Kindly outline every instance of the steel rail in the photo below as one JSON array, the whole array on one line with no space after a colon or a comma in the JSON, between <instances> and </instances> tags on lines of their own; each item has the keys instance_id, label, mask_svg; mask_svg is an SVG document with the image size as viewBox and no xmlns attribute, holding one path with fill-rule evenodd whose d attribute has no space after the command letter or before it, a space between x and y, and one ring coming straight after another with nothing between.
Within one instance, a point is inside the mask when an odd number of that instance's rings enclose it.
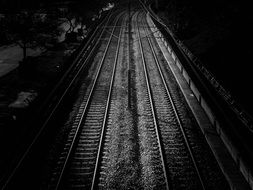
<instances>
[{"instance_id":1,"label":"steel rail","mask_svg":"<svg viewBox=\"0 0 253 190\"><path fill-rule=\"evenodd\" d=\"M99 67L95 76L95 79L89 94L87 101L85 105L84 110L82 114L78 123L78 125L75 134L71 143L71 145L66 158L64 164L57 182L56 189L59 189L61 182L62 179L68 162L73 150L73 148L75 144L77 137L80 131L81 127L80 127L85 115L87 111L87 109L90 103L92 95L93 95L94 90L97 83L98 78L101 72L101 69L104 63L105 58L111 42L113 36L114 30L115 32L116 27L114 27L112 32L111 33L110 37L108 42L104 53L99 65ZM116 22L117 23L121 15L118 15Z\"/></svg>"},{"instance_id":2,"label":"steel rail","mask_svg":"<svg viewBox=\"0 0 253 190\"><path fill-rule=\"evenodd\" d=\"M114 60L114 64L112 76L111 78L109 91L106 105L103 122L102 126L102 130L99 143L98 151L96 161L96 163L93 176L92 185L91 190L92 190L96 189L97 175L100 162L101 157L101 153L104 140L104 137L105 129L108 117L108 114L110 106L111 98L112 94L112 90L114 82L116 70L117 65L118 61L119 51L121 39L122 32L122 28L120 28L119 38L117 46L116 55Z\"/></svg>"},{"instance_id":3,"label":"steel rail","mask_svg":"<svg viewBox=\"0 0 253 190\"><path fill-rule=\"evenodd\" d=\"M136 27L138 31L138 40L140 48L142 60L142 62L144 69L145 79L148 91L149 101L151 106L151 110L152 112L154 125L156 133L158 145L159 145L159 150L162 162L162 166L164 174L166 186L166 189L170 190L169 186L169 183L167 175L167 171L164 159L165 158L161 143L159 129L158 130L158 125L157 118L154 105L153 102L154 102L153 97L151 90L150 79L149 81L148 72L146 66L146 60L144 56L142 43L141 41L140 30L138 24L138 13L137 17L136 21L137 21Z\"/></svg>"},{"instance_id":4,"label":"steel rail","mask_svg":"<svg viewBox=\"0 0 253 190\"><path fill-rule=\"evenodd\" d=\"M202 187L205 190L206 188L204 184L203 179L200 173L197 162L195 158L191 147L189 141L187 137L181 120L175 104L173 100L171 91L170 91L168 86L165 80L164 75L162 71L156 54L151 42L150 38L147 37L148 42L154 58L155 60L156 65L159 71L160 76L162 80L163 84L165 88L173 109L175 115L179 126L183 136L188 150L190 154L192 160L196 171ZM146 35L148 34L147 29L146 27L145 31ZM143 24L144 26L144 21Z\"/></svg>"},{"instance_id":5,"label":"steel rail","mask_svg":"<svg viewBox=\"0 0 253 190\"><path fill-rule=\"evenodd\" d=\"M49 99L54 95L56 91L63 82L67 77L70 73L74 66L79 65L82 60L82 59L87 52L90 48L92 44L93 44L95 40L97 40L96 43L93 47L91 51L89 52L88 56L89 57L85 59L84 63L86 63L86 62L94 50L94 47L96 47L96 46L101 38L101 37L105 30L104 27L101 27L105 21L107 22L104 24L107 25L109 21L111 16L112 16L112 13L108 16L107 21L106 18L98 25L93 33L85 45L74 60L73 63L64 75L62 76L60 80L54 88L50 93L49 98L47 99ZM95 38L97 34L98 30L98 29L103 28L98 38L98 40ZM47 102L48 102L48 100L44 101ZM82 66L81 70L83 68ZM43 106L45 106L44 104Z\"/></svg>"},{"instance_id":6,"label":"steel rail","mask_svg":"<svg viewBox=\"0 0 253 190\"><path fill-rule=\"evenodd\" d=\"M105 29L103 29L99 36L99 37L96 43L93 47L88 56L85 60L81 67L75 75L63 93L49 115L36 135L29 146L28 147L15 167L7 178L7 179L2 188L3 189L7 188L8 185L27 156L33 146L40 136L45 127L48 123L52 116L53 115L65 96L76 79L80 72L86 65L87 61L90 57L101 38L103 33L104 33ZM75 64L73 64L63 76L57 84L55 88L52 90L49 96L50 97L52 97L54 93L56 93L57 88L61 85L64 79L69 75ZM94 33L85 46L82 51L78 56L79 58L83 53L84 49L87 47L89 42L91 41L92 37L95 39L95 31ZM107 25L112 15L112 12L109 16L107 21L106 23ZM79 61L82 60L78 58L74 60L76 61L79 59ZM97 29L100 27L97 27L96 30L97 32ZM103 21L102 23L99 25L102 25ZM44 101L47 102L48 100Z\"/></svg>"}]
</instances>

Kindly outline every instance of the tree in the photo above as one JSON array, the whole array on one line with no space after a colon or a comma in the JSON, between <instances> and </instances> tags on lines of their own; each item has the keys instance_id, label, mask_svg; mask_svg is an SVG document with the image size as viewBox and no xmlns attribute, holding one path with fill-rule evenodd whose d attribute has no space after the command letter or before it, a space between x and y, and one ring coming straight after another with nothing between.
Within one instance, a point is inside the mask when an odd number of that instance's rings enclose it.
<instances>
[{"instance_id":1,"label":"tree","mask_svg":"<svg viewBox=\"0 0 253 190\"><path fill-rule=\"evenodd\" d=\"M81 34L84 31L85 27L89 27L93 23L93 19L99 15L99 11L103 8L102 7L106 5L106 2L102 0L94 0L88 3L85 1L75 1L71 3L68 4L68 8L64 10L63 14L65 19L69 26L69 28L67 32L66 33L66 37L73 38L77 35L76 34L75 29L78 27Z\"/></svg>"},{"instance_id":2,"label":"tree","mask_svg":"<svg viewBox=\"0 0 253 190\"><path fill-rule=\"evenodd\" d=\"M88 4L82 1L74 3L73 3L69 5L68 10L69 15L71 15L73 21L74 19L75 23L75 26L80 25L83 29L85 25L90 25L93 17L95 16L98 11L97 9L100 7L96 7L96 8L92 6L92 3L90 3Z\"/></svg>"},{"instance_id":3,"label":"tree","mask_svg":"<svg viewBox=\"0 0 253 190\"><path fill-rule=\"evenodd\" d=\"M23 50L23 61L25 61L27 53L27 48L32 48L45 47L46 43L50 41L51 39L56 37L59 33L58 26L58 21L56 20L52 20L49 15L45 12L37 11L25 11L23 10L18 13L12 14L6 14L5 17L5 26L7 29L9 39L14 43L18 44Z\"/></svg>"}]
</instances>

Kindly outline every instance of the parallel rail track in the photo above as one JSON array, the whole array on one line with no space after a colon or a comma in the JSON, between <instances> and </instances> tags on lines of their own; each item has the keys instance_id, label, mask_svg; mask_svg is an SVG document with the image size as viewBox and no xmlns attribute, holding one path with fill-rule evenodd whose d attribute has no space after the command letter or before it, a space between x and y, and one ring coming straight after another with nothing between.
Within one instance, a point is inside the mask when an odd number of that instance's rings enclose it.
<instances>
[{"instance_id":1,"label":"parallel rail track","mask_svg":"<svg viewBox=\"0 0 253 190\"><path fill-rule=\"evenodd\" d=\"M66 151L61 154L67 156L62 156L59 162L60 171L55 172L59 175L56 181L56 189L65 188L86 188L95 189L98 177L98 168L100 164L101 154L103 147L105 130L113 85L115 73L115 69L117 64L119 46L120 46L121 27L117 27L122 21L121 13L115 22L116 22L110 32L111 32L104 54L100 62L95 78L88 96L84 100L79 109L80 111L76 118L76 122L73 126L68 139L70 143L66 145ZM112 59L115 56L113 64L106 60L108 58Z\"/></svg>"},{"instance_id":2,"label":"parallel rail track","mask_svg":"<svg viewBox=\"0 0 253 190\"><path fill-rule=\"evenodd\" d=\"M199 183L194 184L196 189L205 189L205 186L203 180L193 153L186 133L182 123L175 104L171 94L172 93L165 82L164 75L161 70L156 53L155 52L150 40L148 36L149 34L144 26L141 31L139 23L143 26L147 25L142 21L137 18L137 23L139 43L141 51L142 57L142 61L148 90L149 102L154 120L154 124L156 131L157 137L159 140L159 148L162 155L163 162L167 163L168 169L164 169L164 171L168 170L169 171L164 173L170 173L173 175L178 174L182 175L180 182L179 182L181 187L185 187L189 186L189 181L194 181ZM161 129L167 127L165 121L164 123L157 121L161 118L165 118L169 116L168 115L176 120L174 125L172 129L166 131L166 130ZM176 166L170 165L171 154L175 149L180 150L179 154L176 156L181 166ZM186 177L184 172L181 172L186 169L191 171L186 173L191 174ZM157 81L153 80L155 75L159 76L161 81ZM176 141L171 139L172 136L176 136L180 137ZM155 64L152 65L152 62L150 58L151 53ZM167 186L169 187L169 176L166 178L168 182ZM145 43L145 47L150 47L143 50L143 46ZM161 100L161 93L164 97L164 100ZM147 51L148 48L151 51ZM179 156L183 154L185 156ZM157 67L156 69L154 65ZM163 148L161 147L163 144Z\"/></svg>"},{"instance_id":3,"label":"parallel rail track","mask_svg":"<svg viewBox=\"0 0 253 190\"><path fill-rule=\"evenodd\" d=\"M39 117L45 118L43 121L39 130L35 136L32 141L21 156L15 167L9 168L10 172L6 172L5 176L1 180L2 188L4 189L8 187L11 182L26 158L30 153L33 147L37 142L43 132L60 105L67 94L71 89L79 76L81 72L89 66L89 61L102 37L102 35L105 31L109 21L113 13L109 13L95 29L87 42L78 53L73 61L71 65L59 80L59 81L50 92L46 99L36 112ZM36 121L32 120L31 119L31 123Z\"/></svg>"},{"instance_id":4,"label":"parallel rail track","mask_svg":"<svg viewBox=\"0 0 253 190\"><path fill-rule=\"evenodd\" d=\"M159 61L158 56L154 48L155 46L150 37L151 33L147 26L145 14L141 16L142 20L136 18L139 44L142 60L143 68L145 75L148 96L149 101L146 102L152 113L154 119L152 124L155 128L158 141L159 148L162 153L161 157L164 167L165 179L168 180L166 187L173 189L210 189L211 185L207 176L205 176L209 171L202 162L201 149L204 153L204 149L201 144L207 142L195 134L193 127L195 126L194 122L188 121L185 117L182 105L176 94L177 94L176 89L171 85L171 81L166 80L167 71L165 74L162 68L161 61ZM211 156L210 152L204 154ZM191 118L192 116L188 115L187 117ZM218 168L217 171L221 173ZM215 165L217 164L210 162Z\"/></svg>"},{"instance_id":5,"label":"parallel rail track","mask_svg":"<svg viewBox=\"0 0 253 190\"><path fill-rule=\"evenodd\" d=\"M137 34L141 55L143 68L145 76L146 88L146 96L145 103L147 104L147 108L145 112L148 116L147 121L144 121L147 123L150 133L150 137L157 140L156 141L155 143L159 149L152 152L153 155L157 155L158 160L160 157L161 161L161 165L164 176L164 180L166 189L169 189L169 183L166 168L165 157L163 149L162 151L162 146L159 128L158 125L158 121L154 103L153 94L151 88L150 78L148 74L147 66L147 62L145 56L143 48L142 37L140 33L140 30L138 20L138 16L137 14L135 18L136 22ZM152 118L151 120L149 119Z\"/></svg>"},{"instance_id":6,"label":"parallel rail track","mask_svg":"<svg viewBox=\"0 0 253 190\"><path fill-rule=\"evenodd\" d=\"M78 56L76 68L67 74L70 78L67 83L67 88L63 90L58 105L86 67L91 57L98 48L97 57L89 71L88 77L81 82L86 83L84 89L80 90L83 94L78 94L80 101L75 106L76 111L70 123L67 124L70 129L59 156L49 178L48 189L95 189L102 188L109 189L114 186L118 179L112 182L108 178L109 167L113 167L123 171L123 178L128 175L124 164L125 160L120 155L123 148L116 147L127 145L128 152L140 151L130 158L130 162L138 171L134 177L140 177L140 181L129 177L134 188L139 187L159 189L212 189L216 182L225 185L219 180L209 178L213 175L220 175L212 154L205 149L204 138L196 129L197 125L192 115L186 113L186 103L182 103L183 99L178 90L175 80L159 57L157 46L151 35L146 21L144 12L134 8L132 19L132 38L128 35L129 55L124 50L127 30L127 15L127 11L118 12L110 15L103 25L97 41L93 38L90 47L82 51ZM122 136L120 128L130 132L126 136ZM118 122L118 116L124 113L128 113L122 118L122 122ZM120 61L126 60L129 56L128 67ZM201 162L201 154L209 158ZM113 135L118 135L115 141L111 140ZM128 96L128 103L118 103L126 100ZM111 144L117 141L122 145ZM52 113L45 124L50 120ZM117 150L111 151L115 146ZM60 84L58 88L63 88ZM118 98L122 94L122 99ZM57 105L53 110L57 110ZM118 82L115 78L120 79ZM114 176L119 173L115 172ZM122 113L114 113L118 111Z\"/></svg>"}]
</instances>

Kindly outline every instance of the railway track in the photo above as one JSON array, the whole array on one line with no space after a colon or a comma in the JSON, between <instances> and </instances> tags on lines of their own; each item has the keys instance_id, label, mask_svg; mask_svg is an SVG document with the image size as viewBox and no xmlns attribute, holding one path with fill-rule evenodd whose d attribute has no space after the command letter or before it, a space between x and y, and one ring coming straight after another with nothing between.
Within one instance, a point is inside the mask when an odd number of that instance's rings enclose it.
<instances>
[{"instance_id":1,"label":"railway track","mask_svg":"<svg viewBox=\"0 0 253 190\"><path fill-rule=\"evenodd\" d=\"M121 14L107 33L110 35L92 85L84 97L74 121L64 148L51 181L51 187L59 188L78 189L83 188L92 189L103 188L101 189L122 188L131 185L138 187L161 189L212 189L218 184L222 190L227 188L226 184L210 150L203 150L209 148L201 144L206 143L200 131L196 131L197 123L187 109L181 94L172 76L168 76L168 68L164 67L158 57L157 49L154 41L150 36L150 31L146 22L144 12L137 12L132 15L133 34L132 39L127 40L126 30L126 13ZM131 41L134 51L127 53L125 41ZM126 166L130 168L129 161L136 168L132 169L133 177L126 173ZM136 60L127 60L128 53L134 56ZM202 154L208 157L207 161L202 161ZM126 151L118 147L125 146L129 145ZM131 135L131 143L124 139ZM130 69L130 81L126 70ZM127 179L132 182L123 182L122 179ZM128 158L122 157L123 152ZM122 122L117 119L121 118Z\"/></svg>"},{"instance_id":2,"label":"railway track","mask_svg":"<svg viewBox=\"0 0 253 190\"><path fill-rule=\"evenodd\" d=\"M173 74L170 72L162 68L164 63L159 58L154 40L150 37L152 33L148 28L144 13L140 13L139 20L137 14L136 19L137 25L139 46L142 53L142 62L148 90L149 101L146 101L147 107L151 107L153 117L155 121L154 125L157 129L157 136L159 136L162 151L167 173L168 185L171 189L214 189L216 185L209 174L223 176L213 158L204 163L201 161L203 160L202 153L209 158L213 157L211 150L204 151L209 148L201 145L206 143L201 133L194 128L198 127L194 118L190 113L186 113L187 105L181 103L185 100L180 95L175 80L168 79L168 74ZM211 171L205 164L213 167ZM226 189L226 185L222 184L222 188ZM215 172L212 171L214 168Z\"/></svg>"},{"instance_id":3,"label":"railway track","mask_svg":"<svg viewBox=\"0 0 253 190\"><path fill-rule=\"evenodd\" d=\"M168 65L164 59L148 26L145 13L136 5L130 14L131 20L125 10L112 13L104 23L103 28L97 40L93 38L89 50L83 50L79 55L78 64L72 81L68 82L68 88L73 88L74 80L78 79L82 86L77 90L78 98L73 106L73 110L69 115L69 120L64 124L66 136L60 143L61 147L46 183L47 189L157 189L183 190L188 189L228 189L228 185L187 104ZM127 24L131 21L131 30L129 35ZM87 76L80 77L85 67ZM63 92L62 100L67 90Z\"/></svg>"},{"instance_id":4,"label":"railway track","mask_svg":"<svg viewBox=\"0 0 253 190\"><path fill-rule=\"evenodd\" d=\"M82 47L71 65L64 74L59 80L59 81L46 98L46 99L36 112L37 116L38 114L40 118L46 118L42 122L41 120L37 121L38 120L31 119L30 124L34 125L35 122L38 126L42 126L40 128L22 155L17 155L18 159L17 164L13 167L13 163L7 168L3 177L1 178L0 185L3 189L8 188L9 184L11 184L13 179L20 169L32 150L35 145L40 138L41 134L46 130L48 124L54 115L58 110L60 106L64 99L71 90L76 83L78 77L80 77L80 73L89 67L89 63L91 58L100 42L101 42L102 34L104 34L109 21L112 15L110 12L101 22L95 29L86 44ZM43 123L37 123L41 122Z\"/></svg>"},{"instance_id":5,"label":"railway track","mask_svg":"<svg viewBox=\"0 0 253 190\"><path fill-rule=\"evenodd\" d=\"M155 126L157 138L164 143L161 149L162 143L159 142L160 153L162 151L164 160L167 164L168 172L164 172L171 174L172 181L175 181L175 175L181 175L178 179L178 184L174 183L170 186L180 186L181 189L189 187L189 182L193 182L191 189L206 189L193 153L186 134L176 107L172 99L171 94L164 79L163 73L161 71L156 54L155 53L149 38L147 37L149 33L145 29L146 26L143 21L136 18L138 34L139 44L142 56L142 61L146 82L148 98L146 101L147 106L152 113L151 117L155 118L153 124L149 124ZM168 121L168 116L173 118L174 122ZM168 185L169 183L169 177L167 177ZM143 46L145 46L146 50L143 50ZM141 29L138 25L142 25Z\"/></svg>"},{"instance_id":6,"label":"railway track","mask_svg":"<svg viewBox=\"0 0 253 190\"><path fill-rule=\"evenodd\" d=\"M59 171L54 172L59 177L54 177L53 183L56 189L65 188L87 188L94 189L97 181L98 169L100 162L104 141L104 136L110 103L112 90L114 81L115 71L117 65L118 55L122 30L121 27L123 20L121 13L117 18L112 28L108 29L110 36L106 46L105 51L101 60L94 80L91 88L88 94L84 99L80 107L73 126L68 138L69 143L65 147L66 151L62 152L62 156L58 164ZM110 61L114 59L114 62Z\"/></svg>"}]
</instances>

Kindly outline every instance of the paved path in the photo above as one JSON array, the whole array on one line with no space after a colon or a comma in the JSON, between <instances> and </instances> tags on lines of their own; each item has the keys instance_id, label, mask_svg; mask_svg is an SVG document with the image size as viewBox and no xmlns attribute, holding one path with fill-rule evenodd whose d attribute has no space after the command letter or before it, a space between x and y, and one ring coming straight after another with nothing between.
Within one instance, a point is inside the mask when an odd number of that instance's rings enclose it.
<instances>
[{"instance_id":1,"label":"paved path","mask_svg":"<svg viewBox=\"0 0 253 190\"><path fill-rule=\"evenodd\" d=\"M12 45L0 47L0 77L2 77L3 76L17 67L18 67L19 61L22 60L23 56L23 54L22 50L19 46L15 45L12 44ZM41 50L40 49L34 50L30 49L27 49L27 56L36 56L40 54L41 52Z\"/></svg>"}]
</instances>

